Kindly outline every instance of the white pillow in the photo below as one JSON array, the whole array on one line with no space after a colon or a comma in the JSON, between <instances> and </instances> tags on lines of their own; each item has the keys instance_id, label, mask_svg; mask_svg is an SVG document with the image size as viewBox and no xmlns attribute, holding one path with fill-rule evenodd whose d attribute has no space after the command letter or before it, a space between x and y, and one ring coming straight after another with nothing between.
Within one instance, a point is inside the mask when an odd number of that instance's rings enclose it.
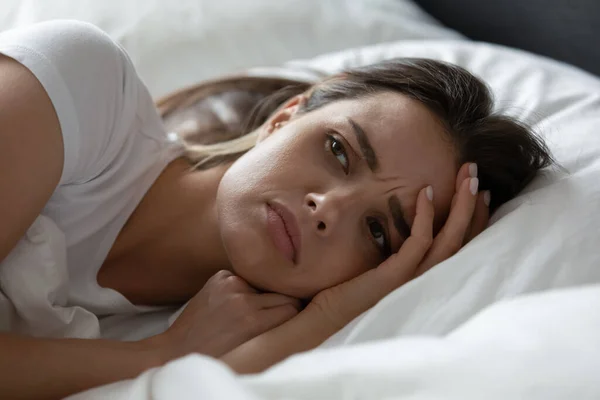
<instances>
[{"instance_id":1,"label":"white pillow","mask_svg":"<svg viewBox=\"0 0 600 400\"><path fill-rule=\"evenodd\" d=\"M178 88L212 77L240 71L253 66L266 65L278 65L293 58L306 58L337 50L402 39L459 39L461 35L440 25L409 0L180 0L167 2L160 0L3 0L0 16L0 30L50 19L62 18L77 19L91 22L107 32L124 46L153 95L160 96Z\"/></svg>"},{"instance_id":2,"label":"white pillow","mask_svg":"<svg viewBox=\"0 0 600 400\"><path fill-rule=\"evenodd\" d=\"M553 170L545 171L516 198L503 206L493 216L490 227L453 257L393 293L328 341L325 346L363 342L409 334L434 335L447 333L493 302L527 293L600 282L600 119L600 79L574 67L524 52L482 43L447 41L408 41L380 45L322 56L312 60L291 62L283 72L287 75L315 70L333 74L341 69L396 57L428 57L448 61L465 67L488 82L496 95L497 109L533 124L546 140L557 160L567 171ZM266 70L257 70L257 74L264 74Z\"/></svg>"}]
</instances>

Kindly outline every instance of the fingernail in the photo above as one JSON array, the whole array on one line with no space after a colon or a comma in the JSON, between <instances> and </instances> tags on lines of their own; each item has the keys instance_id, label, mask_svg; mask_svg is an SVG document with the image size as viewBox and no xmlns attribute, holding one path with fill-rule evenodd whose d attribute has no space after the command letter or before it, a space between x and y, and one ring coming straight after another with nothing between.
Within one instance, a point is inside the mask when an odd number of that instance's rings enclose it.
<instances>
[{"instance_id":1,"label":"fingernail","mask_svg":"<svg viewBox=\"0 0 600 400\"><path fill-rule=\"evenodd\" d=\"M478 176L478 168L476 163L471 163L468 168L470 177L475 178Z\"/></svg>"},{"instance_id":2,"label":"fingernail","mask_svg":"<svg viewBox=\"0 0 600 400\"><path fill-rule=\"evenodd\" d=\"M433 200L433 190L432 186L428 186L426 189L426 195L430 202L431 201Z\"/></svg>"},{"instance_id":3,"label":"fingernail","mask_svg":"<svg viewBox=\"0 0 600 400\"><path fill-rule=\"evenodd\" d=\"M470 190L473 195L476 195L478 190L478 186L479 182L478 178L471 178L469 186Z\"/></svg>"},{"instance_id":4,"label":"fingernail","mask_svg":"<svg viewBox=\"0 0 600 400\"><path fill-rule=\"evenodd\" d=\"M491 192L488 190L484 192L484 201L485 205L489 207L491 200Z\"/></svg>"}]
</instances>

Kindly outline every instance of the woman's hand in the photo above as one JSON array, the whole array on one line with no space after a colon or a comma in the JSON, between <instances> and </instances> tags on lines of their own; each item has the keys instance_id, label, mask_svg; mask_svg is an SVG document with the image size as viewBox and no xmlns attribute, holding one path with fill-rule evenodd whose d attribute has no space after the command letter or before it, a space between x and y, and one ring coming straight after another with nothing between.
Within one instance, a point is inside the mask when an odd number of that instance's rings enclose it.
<instances>
[{"instance_id":1,"label":"woman's hand","mask_svg":"<svg viewBox=\"0 0 600 400\"><path fill-rule=\"evenodd\" d=\"M329 321L335 330L339 330L356 317L374 305L392 291L425 272L435 265L454 255L460 248L487 227L488 215L489 194L477 193L478 181L476 177L477 173L475 164L464 164L459 171L456 184L456 191L452 201L450 213L446 223L434 239L433 234L434 206L427 195L428 188L422 189L418 195L415 220L411 229L411 236L404 242L399 251L376 268L342 284L324 290L315 296L305 311L324 314L325 320ZM475 196L471 191L474 187Z\"/></svg>"},{"instance_id":2,"label":"woman's hand","mask_svg":"<svg viewBox=\"0 0 600 400\"><path fill-rule=\"evenodd\" d=\"M200 291L189 303L183 312L171 327L165 333L148 339L153 346L161 350L161 358L164 362L194 352L219 357L243 343L264 332L273 329L296 315L301 307L299 300L285 295L270 293L259 293L241 278L228 271L220 271L211 278Z\"/></svg>"},{"instance_id":3,"label":"woman's hand","mask_svg":"<svg viewBox=\"0 0 600 400\"><path fill-rule=\"evenodd\" d=\"M430 248L416 270L415 277L419 276L431 268L455 254L466 244L485 229L489 220L489 207L490 195L489 191L483 192L477 192L474 196L471 191L472 183L477 191L478 181L475 185L473 179L477 179L477 165L472 163L466 163L460 169L457 176L455 191L451 204L450 214L444 226L436 236Z\"/></svg>"}]
</instances>

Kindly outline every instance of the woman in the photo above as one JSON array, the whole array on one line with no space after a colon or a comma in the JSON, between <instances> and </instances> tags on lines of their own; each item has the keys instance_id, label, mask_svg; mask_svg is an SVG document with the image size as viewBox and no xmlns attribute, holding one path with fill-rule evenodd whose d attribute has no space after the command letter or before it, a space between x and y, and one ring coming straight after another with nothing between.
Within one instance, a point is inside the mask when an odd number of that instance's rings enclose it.
<instances>
[{"instance_id":1,"label":"woman","mask_svg":"<svg viewBox=\"0 0 600 400\"><path fill-rule=\"evenodd\" d=\"M387 294L447 258L484 229L490 211L517 194L551 158L544 144L526 128L508 117L493 114L489 90L464 69L431 60L395 60L347 72L312 86L298 85L270 96L250 117L250 122L240 137L210 146L195 143L196 126L188 135L167 135L153 102L125 53L103 33L86 24L65 21L47 23L0 35L0 188L5 206L0 208L0 261L8 257L40 214L51 218L64 234L68 268L68 304L101 315L142 311L142 307L190 303L172 327L164 333L135 343L100 340L32 338L13 333L0 334L0 393L31 398L56 397L128 377L193 351L219 358L239 372L257 372L294 353L315 347ZM175 115L181 96L172 97L162 104L166 116Z\"/></svg>"}]
</instances>

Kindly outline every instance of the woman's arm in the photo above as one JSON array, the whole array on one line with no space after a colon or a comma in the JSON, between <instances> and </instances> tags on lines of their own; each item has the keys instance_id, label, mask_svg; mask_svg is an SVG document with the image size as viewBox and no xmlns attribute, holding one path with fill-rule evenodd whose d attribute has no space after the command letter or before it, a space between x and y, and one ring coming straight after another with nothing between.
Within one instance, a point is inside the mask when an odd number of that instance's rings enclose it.
<instances>
[{"instance_id":1,"label":"woman's arm","mask_svg":"<svg viewBox=\"0 0 600 400\"><path fill-rule=\"evenodd\" d=\"M36 399L59 398L100 385L134 377L146 370L191 353L198 353L218 357L254 337L279 325L297 314L298 300L277 294L258 294L246 282L227 271L222 271L210 279L198 294L191 300L183 313L166 332L138 342L122 342L106 340L74 339L41 339L0 333L0 397Z\"/></svg>"},{"instance_id":2,"label":"woman's arm","mask_svg":"<svg viewBox=\"0 0 600 400\"><path fill-rule=\"evenodd\" d=\"M0 54L0 195L2 202L0 209L0 263L9 253L41 211L57 186L62 172L63 162L63 144L59 121L52 104L44 88L30 71L15 60ZM0 333L0 398L59 398L71 393L100 384L135 376L146 368L156 365L150 352L141 344L102 341L35 339Z\"/></svg>"},{"instance_id":3,"label":"woman's arm","mask_svg":"<svg viewBox=\"0 0 600 400\"><path fill-rule=\"evenodd\" d=\"M55 189L61 176L63 161L63 145L59 122L51 102L42 86L30 71L17 62L0 54L0 191L2 202L0 209L0 263L6 257L41 211Z\"/></svg>"},{"instance_id":4,"label":"woman's arm","mask_svg":"<svg viewBox=\"0 0 600 400\"><path fill-rule=\"evenodd\" d=\"M2 398L19 399L57 399L100 385L137 376L145 370L160 365L161 361L150 342L123 342L104 340L66 339L47 339L31 338L8 334L0 334L0 393Z\"/></svg>"},{"instance_id":5,"label":"woman's arm","mask_svg":"<svg viewBox=\"0 0 600 400\"><path fill-rule=\"evenodd\" d=\"M59 121L49 97L40 83L29 70L14 60L0 54L0 190L2 201L0 209L0 263L5 258L39 214L55 189L61 176L63 164L63 144ZM155 365L150 354L139 344L100 341L32 339L0 333L0 392L2 398L57 398L96 385L134 376L149 367Z\"/></svg>"}]
</instances>

